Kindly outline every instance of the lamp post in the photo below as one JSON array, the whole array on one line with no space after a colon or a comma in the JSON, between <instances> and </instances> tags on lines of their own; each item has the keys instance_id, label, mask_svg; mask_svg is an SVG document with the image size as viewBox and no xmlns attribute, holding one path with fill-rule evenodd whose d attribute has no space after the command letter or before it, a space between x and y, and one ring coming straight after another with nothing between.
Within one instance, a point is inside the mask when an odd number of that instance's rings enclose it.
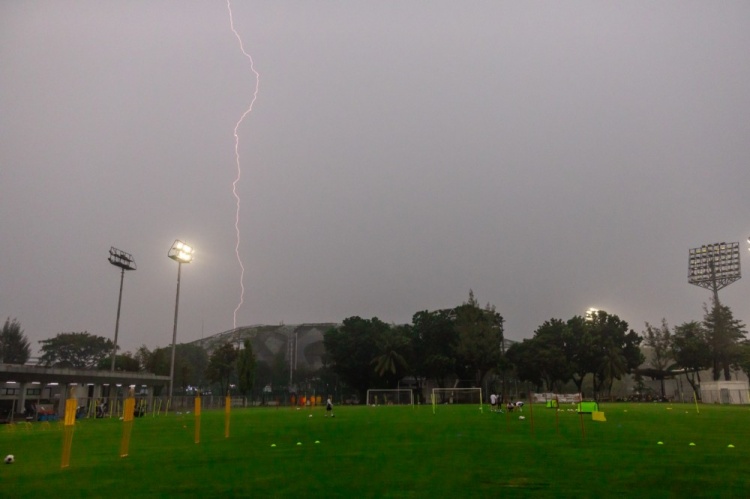
<instances>
[{"instance_id":1,"label":"lamp post","mask_svg":"<svg viewBox=\"0 0 750 499\"><path fill-rule=\"evenodd\" d=\"M121 305L124 277L125 270L136 270L136 265L132 255L111 246L109 252L110 255L108 259L111 264L120 268L121 270L121 279L119 293L115 331L114 342L111 365L111 371L115 372L115 363L118 338L120 314L121 310Z\"/></svg>"},{"instance_id":2,"label":"lamp post","mask_svg":"<svg viewBox=\"0 0 750 499\"><path fill-rule=\"evenodd\" d=\"M169 399L171 401L173 391L174 371L175 357L176 339L178 312L180 287L181 264L185 263L190 263L193 258L194 249L190 246L179 240L175 241L168 253L168 257L178 262L177 286L173 330L171 358L170 370Z\"/></svg>"}]
</instances>

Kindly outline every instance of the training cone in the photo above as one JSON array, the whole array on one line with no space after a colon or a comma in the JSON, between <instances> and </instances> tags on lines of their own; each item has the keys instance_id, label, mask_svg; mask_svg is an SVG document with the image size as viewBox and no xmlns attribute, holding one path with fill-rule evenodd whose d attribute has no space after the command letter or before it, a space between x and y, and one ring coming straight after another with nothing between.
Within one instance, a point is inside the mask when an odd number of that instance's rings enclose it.
<instances>
[{"instance_id":1,"label":"training cone","mask_svg":"<svg viewBox=\"0 0 750 499\"><path fill-rule=\"evenodd\" d=\"M658 441L657 444L658 445L663 445L663 442L662 441Z\"/></svg>"},{"instance_id":2,"label":"training cone","mask_svg":"<svg viewBox=\"0 0 750 499\"><path fill-rule=\"evenodd\" d=\"M318 444L320 444L320 442L321 441L317 440L313 443Z\"/></svg>"},{"instance_id":3,"label":"training cone","mask_svg":"<svg viewBox=\"0 0 750 499\"><path fill-rule=\"evenodd\" d=\"M271 444L271 447L276 447L276 444Z\"/></svg>"},{"instance_id":4,"label":"training cone","mask_svg":"<svg viewBox=\"0 0 750 499\"><path fill-rule=\"evenodd\" d=\"M696 446L696 444L692 442L688 445L691 446Z\"/></svg>"},{"instance_id":5,"label":"training cone","mask_svg":"<svg viewBox=\"0 0 750 499\"><path fill-rule=\"evenodd\" d=\"M730 444L726 447L730 448L734 448L735 446L732 444Z\"/></svg>"},{"instance_id":6,"label":"training cone","mask_svg":"<svg viewBox=\"0 0 750 499\"><path fill-rule=\"evenodd\" d=\"M303 444L301 442L296 442L298 443L295 445L300 446Z\"/></svg>"}]
</instances>

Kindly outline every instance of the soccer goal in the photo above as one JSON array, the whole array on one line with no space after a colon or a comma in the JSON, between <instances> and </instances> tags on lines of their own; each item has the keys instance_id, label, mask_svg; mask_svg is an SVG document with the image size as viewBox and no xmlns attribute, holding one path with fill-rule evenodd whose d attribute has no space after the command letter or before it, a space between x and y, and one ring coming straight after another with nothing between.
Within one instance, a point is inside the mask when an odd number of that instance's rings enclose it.
<instances>
[{"instance_id":1,"label":"soccer goal","mask_svg":"<svg viewBox=\"0 0 750 499\"><path fill-rule=\"evenodd\" d=\"M436 406L443 404L460 404L477 405L483 412L483 405L482 392L481 388L432 388L432 396L433 412L435 414Z\"/></svg>"},{"instance_id":2,"label":"soccer goal","mask_svg":"<svg viewBox=\"0 0 750 499\"><path fill-rule=\"evenodd\" d=\"M367 392L367 406L390 405L414 405L413 391L410 389L369 389Z\"/></svg>"}]
</instances>

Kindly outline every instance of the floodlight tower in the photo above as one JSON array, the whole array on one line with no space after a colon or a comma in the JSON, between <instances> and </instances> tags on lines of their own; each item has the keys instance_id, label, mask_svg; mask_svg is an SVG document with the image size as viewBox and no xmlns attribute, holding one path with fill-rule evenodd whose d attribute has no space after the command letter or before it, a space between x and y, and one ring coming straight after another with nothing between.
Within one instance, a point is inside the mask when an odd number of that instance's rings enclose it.
<instances>
[{"instance_id":1,"label":"floodlight tower","mask_svg":"<svg viewBox=\"0 0 750 499\"><path fill-rule=\"evenodd\" d=\"M739 242L729 243L722 242L706 245L689 250L689 264L688 283L712 290L715 303L718 307L718 291L741 278L739 248Z\"/></svg>"},{"instance_id":2,"label":"floodlight tower","mask_svg":"<svg viewBox=\"0 0 750 499\"><path fill-rule=\"evenodd\" d=\"M179 300L181 267L182 263L189 263L193 260L194 249L189 245L179 240L175 241L168 253L168 257L178 262L177 286L175 307L174 320L172 343L170 371L169 394L169 400L171 401L173 390L176 338Z\"/></svg>"},{"instance_id":3,"label":"floodlight tower","mask_svg":"<svg viewBox=\"0 0 750 499\"><path fill-rule=\"evenodd\" d=\"M723 334L724 325L720 322L720 304L718 296L718 291L741 278L740 268L739 243L727 243L723 242L706 245L689 250L689 264L688 283L712 290L714 302L713 312L714 326L714 347L718 346L719 339ZM714 374L716 377L719 368L718 361L714 357Z\"/></svg>"},{"instance_id":4,"label":"floodlight tower","mask_svg":"<svg viewBox=\"0 0 750 499\"><path fill-rule=\"evenodd\" d=\"M123 291L124 274L126 270L136 270L136 265L132 255L113 247L111 247L109 251L109 257L108 259L111 264L120 268L121 270L121 280L120 285L116 321L113 351L112 353L111 370L113 373L115 370L115 363L118 337L122 295Z\"/></svg>"}]
</instances>

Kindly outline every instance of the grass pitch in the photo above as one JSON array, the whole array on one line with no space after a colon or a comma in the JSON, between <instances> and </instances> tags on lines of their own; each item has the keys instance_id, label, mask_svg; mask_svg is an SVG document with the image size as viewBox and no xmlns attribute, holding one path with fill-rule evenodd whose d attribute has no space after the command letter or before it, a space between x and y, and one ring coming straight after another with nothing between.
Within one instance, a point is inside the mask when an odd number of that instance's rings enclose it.
<instances>
[{"instance_id":1,"label":"grass pitch","mask_svg":"<svg viewBox=\"0 0 750 499\"><path fill-rule=\"evenodd\" d=\"M76 424L69 469L60 469L63 435L60 424L3 425L0 429L0 457L14 453L17 462L0 467L0 496L5 497L321 497L574 497L748 497L750 481L746 466L750 459L750 407L702 406L675 404L603 404L607 422L593 422L590 415L580 416L564 407L558 412L538 406L510 414L479 411L477 406L438 406L434 415L431 406L403 407L336 407L336 418L324 417L325 409L233 409L229 438L224 437L224 411L203 411L199 444L194 443L195 419L192 413L135 419L127 458L118 457L124 424L116 419L81 419Z\"/></svg>"}]
</instances>

